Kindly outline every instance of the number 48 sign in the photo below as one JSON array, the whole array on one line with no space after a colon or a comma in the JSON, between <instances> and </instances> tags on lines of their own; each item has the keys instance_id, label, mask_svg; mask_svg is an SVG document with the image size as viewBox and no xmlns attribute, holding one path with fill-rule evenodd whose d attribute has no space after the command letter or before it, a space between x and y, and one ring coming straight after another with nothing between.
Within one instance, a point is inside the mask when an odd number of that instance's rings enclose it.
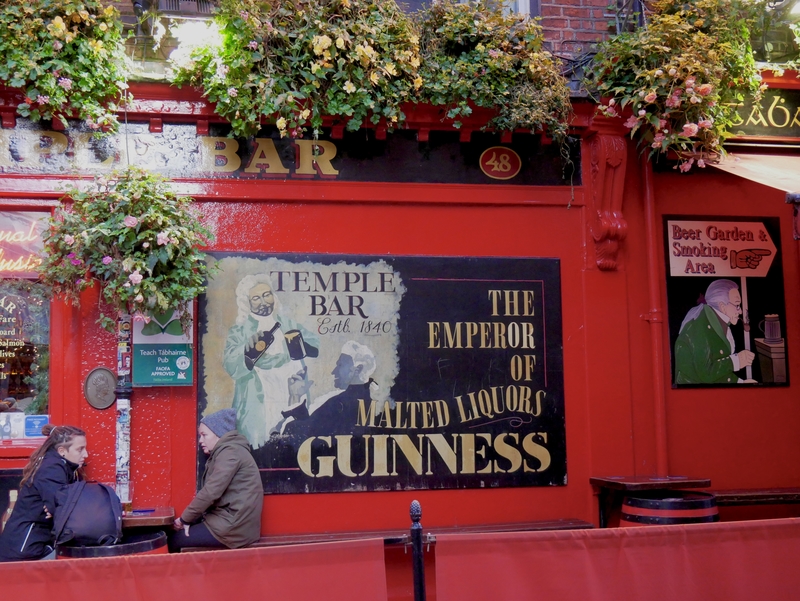
<instances>
[{"instance_id":1,"label":"number 48 sign","mask_svg":"<svg viewBox=\"0 0 800 601\"><path fill-rule=\"evenodd\" d=\"M508 180L516 176L521 170L522 162L519 156L514 150L500 146L496 146L487 149L481 155L479 161L479 165L484 174L493 179Z\"/></svg>"}]
</instances>

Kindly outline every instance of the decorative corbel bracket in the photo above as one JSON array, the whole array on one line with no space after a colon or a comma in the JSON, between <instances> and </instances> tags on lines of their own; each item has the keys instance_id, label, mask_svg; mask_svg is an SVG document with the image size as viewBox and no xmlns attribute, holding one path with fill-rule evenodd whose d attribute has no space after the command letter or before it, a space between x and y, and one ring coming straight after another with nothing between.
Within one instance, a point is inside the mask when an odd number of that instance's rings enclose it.
<instances>
[{"instance_id":1,"label":"decorative corbel bracket","mask_svg":"<svg viewBox=\"0 0 800 601\"><path fill-rule=\"evenodd\" d=\"M618 119L610 119L600 116L595 116L590 127L588 142L590 153L590 175L592 183L590 201L589 232L594 242L595 260L599 270L612 271L617 269L620 244L626 238L628 225L622 213L628 146L625 130Z\"/></svg>"}]
</instances>

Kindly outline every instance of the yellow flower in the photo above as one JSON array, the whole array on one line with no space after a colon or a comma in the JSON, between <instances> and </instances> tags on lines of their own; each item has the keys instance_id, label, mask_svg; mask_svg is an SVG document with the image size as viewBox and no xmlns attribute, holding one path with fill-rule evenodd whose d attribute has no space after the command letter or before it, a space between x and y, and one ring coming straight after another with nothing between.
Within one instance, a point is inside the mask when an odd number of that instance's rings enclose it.
<instances>
[{"instance_id":1,"label":"yellow flower","mask_svg":"<svg viewBox=\"0 0 800 601\"><path fill-rule=\"evenodd\" d=\"M371 82L373 85L377 85L379 82L379 75L377 71L373 71L370 75L369 78Z\"/></svg>"},{"instance_id":2,"label":"yellow flower","mask_svg":"<svg viewBox=\"0 0 800 601\"><path fill-rule=\"evenodd\" d=\"M350 3L349 0L341 0L341 3L343 7L350 7Z\"/></svg>"},{"instance_id":3,"label":"yellow flower","mask_svg":"<svg viewBox=\"0 0 800 601\"><path fill-rule=\"evenodd\" d=\"M344 84L344 90L348 93L352 93L356 91L356 88L352 82L348 81Z\"/></svg>"},{"instance_id":4,"label":"yellow flower","mask_svg":"<svg viewBox=\"0 0 800 601\"><path fill-rule=\"evenodd\" d=\"M67 29L66 25L63 20L60 16L56 16L51 23L47 27L49 33L55 37L60 37L64 35Z\"/></svg>"},{"instance_id":5,"label":"yellow flower","mask_svg":"<svg viewBox=\"0 0 800 601\"><path fill-rule=\"evenodd\" d=\"M105 15L110 17L110 16L114 15L114 14L116 10L114 6L113 5L109 5L105 8L104 13Z\"/></svg>"},{"instance_id":6,"label":"yellow flower","mask_svg":"<svg viewBox=\"0 0 800 601\"><path fill-rule=\"evenodd\" d=\"M100 30L104 32L107 31L108 27L109 26L105 23L100 23L98 27L99 27Z\"/></svg>"},{"instance_id":7,"label":"yellow flower","mask_svg":"<svg viewBox=\"0 0 800 601\"><path fill-rule=\"evenodd\" d=\"M414 81L414 85L415 89L419 89L422 86L423 82L422 78L419 76L417 76Z\"/></svg>"},{"instance_id":8,"label":"yellow flower","mask_svg":"<svg viewBox=\"0 0 800 601\"><path fill-rule=\"evenodd\" d=\"M300 115L302 119L306 119L310 116L310 112L311 113L309 109L306 109L302 111Z\"/></svg>"},{"instance_id":9,"label":"yellow flower","mask_svg":"<svg viewBox=\"0 0 800 601\"><path fill-rule=\"evenodd\" d=\"M419 44L419 40L418 36L414 35L413 34L410 38L410 41L412 45L417 45Z\"/></svg>"},{"instance_id":10,"label":"yellow flower","mask_svg":"<svg viewBox=\"0 0 800 601\"><path fill-rule=\"evenodd\" d=\"M285 130L287 123L286 119L282 117L276 121L276 126L277 126L279 130Z\"/></svg>"},{"instance_id":11,"label":"yellow flower","mask_svg":"<svg viewBox=\"0 0 800 601\"><path fill-rule=\"evenodd\" d=\"M82 20L88 21L90 18L88 11L84 10L82 10L78 13Z\"/></svg>"},{"instance_id":12,"label":"yellow flower","mask_svg":"<svg viewBox=\"0 0 800 601\"><path fill-rule=\"evenodd\" d=\"M396 76L397 72L396 68L394 64L390 62L391 63L387 63L384 70L390 75L392 76Z\"/></svg>"},{"instance_id":13,"label":"yellow flower","mask_svg":"<svg viewBox=\"0 0 800 601\"><path fill-rule=\"evenodd\" d=\"M417 68L420 66L420 60L418 56L414 56L411 60L410 63L412 67Z\"/></svg>"},{"instance_id":14,"label":"yellow flower","mask_svg":"<svg viewBox=\"0 0 800 601\"><path fill-rule=\"evenodd\" d=\"M91 40L90 39L89 44L95 52L99 53L103 48L103 42L100 40Z\"/></svg>"},{"instance_id":15,"label":"yellow flower","mask_svg":"<svg viewBox=\"0 0 800 601\"><path fill-rule=\"evenodd\" d=\"M289 105L290 104L294 102L294 99L292 95L288 95L286 99L286 101Z\"/></svg>"},{"instance_id":16,"label":"yellow flower","mask_svg":"<svg viewBox=\"0 0 800 601\"><path fill-rule=\"evenodd\" d=\"M76 35L75 33L71 32L67 32L65 35L65 42L68 43L72 42Z\"/></svg>"},{"instance_id":17,"label":"yellow flower","mask_svg":"<svg viewBox=\"0 0 800 601\"><path fill-rule=\"evenodd\" d=\"M331 38L326 35L320 36L314 36L312 42L314 53L318 55L323 54L324 51L331 46L332 42Z\"/></svg>"},{"instance_id":18,"label":"yellow flower","mask_svg":"<svg viewBox=\"0 0 800 601\"><path fill-rule=\"evenodd\" d=\"M312 83L313 86L318 89L320 86L321 85L319 81L315 79Z\"/></svg>"},{"instance_id":19,"label":"yellow flower","mask_svg":"<svg viewBox=\"0 0 800 601\"><path fill-rule=\"evenodd\" d=\"M316 62L311 64L311 70L312 74L316 74L323 67L318 63Z\"/></svg>"},{"instance_id":20,"label":"yellow flower","mask_svg":"<svg viewBox=\"0 0 800 601\"><path fill-rule=\"evenodd\" d=\"M345 42L343 38L342 37L338 37L336 41L336 47L339 49L343 49L345 46Z\"/></svg>"},{"instance_id":21,"label":"yellow flower","mask_svg":"<svg viewBox=\"0 0 800 601\"><path fill-rule=\"evenodd\" d=\"M393 123L398 121L398 117L395 115L394 114L391 118L391 122L393 122Z\"/></svg>"}]
</instances>

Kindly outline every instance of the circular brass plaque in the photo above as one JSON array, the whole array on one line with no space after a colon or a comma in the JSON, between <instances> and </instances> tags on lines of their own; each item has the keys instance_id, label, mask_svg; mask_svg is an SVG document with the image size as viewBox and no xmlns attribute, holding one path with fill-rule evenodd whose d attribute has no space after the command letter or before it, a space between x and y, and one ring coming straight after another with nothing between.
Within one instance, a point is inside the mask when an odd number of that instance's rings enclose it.
<instances>
[{"instance_id":1,"label":"circular brass plaque","mask_svg":"<svg viewBox=\"0 0 800 601\"><path fill-rule=\"evenodd\" d=\"M112 405L116 399L114 391L116 386L116 375L110 369L103 367L99 367L92 370L88 375L84 384L84 394L87 401L91 406L97 409L106 409Z\"/></svg>"},{"instance_id":2,"label":"circular brass plaque","mask_svg":"<svg viewBox=\"0 0 800 601\"><path fill-rule=\"evenodd\" d=\"M256 351L260 352L265 350L266 346L266 343L262 340L260 340L256 343L255 347Z\"/></svg>"}]
</instances>

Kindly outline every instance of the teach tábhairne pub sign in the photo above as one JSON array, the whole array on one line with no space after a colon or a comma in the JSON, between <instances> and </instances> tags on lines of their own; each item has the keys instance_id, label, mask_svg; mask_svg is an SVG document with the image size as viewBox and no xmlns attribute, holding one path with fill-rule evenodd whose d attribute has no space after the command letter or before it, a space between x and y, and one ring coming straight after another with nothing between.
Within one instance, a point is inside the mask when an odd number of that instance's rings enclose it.
<instances>
[{"instance_id":1,"label":"teach t\u00e1bhairne pub sign","mask_svg":"<svg viewBox=\"0 0 800 601\"><path fill-rule=\"evenodd\" d=\"M238 430L250 441L268 493L284 493L560 485L567 484L561 329L560 268L558 259L539 259L213 254L221 267L199 304L200 415L231 406L236 410Z\"/></svg>"}]
</instances>

